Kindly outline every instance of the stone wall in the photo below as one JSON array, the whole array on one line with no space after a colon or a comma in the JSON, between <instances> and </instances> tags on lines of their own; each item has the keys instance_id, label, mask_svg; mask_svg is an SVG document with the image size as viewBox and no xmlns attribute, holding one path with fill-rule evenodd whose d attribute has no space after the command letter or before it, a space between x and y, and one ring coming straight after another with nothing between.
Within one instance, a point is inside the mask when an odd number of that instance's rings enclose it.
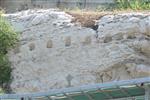
<instances>
[{"instance_id":1,"label":"stone wall","mask_svg":"<svg viewBox=\"0 0 150 100\"><path fill-rule=\"evenodd\" d=\"M12 71L13 80L11 84L11 87L14 92L21 93L28 92L47 91L53 88L61 88L73 86L78 86L87 84L100 83L111 81L123 80L141 77L146 77L150 76L150 13L127 13L112 15L106 15L97 21L99 27L97 32L90 28L82 27L71 22L72 16L60 11L48 9L44 10L29 10L12 14L5 15L10 21L15 28L20 34L20 42L15 49L11 50L8 55L12 65L13 73Z\"/></svg>"},{"instance_id":2,"label":"stone wall","mask_svg":"<svg viewBox=\"0 0 150 100\"><path fill-rule=\"evenodd\" d=\"M92 9L96 9L96 7L99 7L97 6L102 5L108 3L114 3L113 0L91 0L93 1L89 0L1 0L2 3L0 5L1 6L6 9L7 12L11 12L23 10L30 8L55 8L59 7L64 8L79 8L83 9L85 8Z\"/></svg>"},{"instance_id":3,"label":"stone wall","mask_svg":"<svg viewBox=\"0 0 150 100\"><path fill-rule=\"evenodd\" d=\"M31 8L31 0L1 0L2 3L0 5L3 9L5 9L6 12L12 12L16 11L23 10L30 8Z\"/></svg>"}]
</instances>

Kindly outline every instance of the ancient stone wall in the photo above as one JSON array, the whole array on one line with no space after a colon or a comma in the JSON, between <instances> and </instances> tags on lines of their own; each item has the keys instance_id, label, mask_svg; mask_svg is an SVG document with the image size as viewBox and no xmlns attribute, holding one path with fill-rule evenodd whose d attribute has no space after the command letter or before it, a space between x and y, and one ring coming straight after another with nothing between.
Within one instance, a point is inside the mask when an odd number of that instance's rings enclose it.
<instances>
[{"instance_id":1,"label":"ancient stone wall","mask_svg":"<svg viewBox=\"0 0 150 100\"><path fill-rule=\"evenodd\" d=\"M17 31L20 32L20 42L16 48L10 51L8 55L10 60L12 63L13 73L12 71L13 80L11 85L12 91L20 93L28 92L47 91L53 88L61 88L73 86L78 86L87 84L100 83L134 78L150 76L150 13L127 13L112 15L106 15L97 21L99 27L97 32L90 28L82 27L71 22L72 16L60 11L48 9L46 10L29 10L12 14L7 14L6 16L10 21Z\"/></svg>"},{"instance_id":2,"label":"ancient stone wall","mask_svg":"<svg viewBox=\"0 0 150 100\"><path fill-rule=\"evenodd\" d=\"M32 8L55 8L59 7L60 8L67 8L65 9L71 8L75 8L86 9L84 8L91 9L95 9L100 5L102 5L106 3L114 3L113 0L91 0L93 1L89 0L1 0L1 2L0 6L2 6L6 11L7 12L11 12L25 10Z\"/></svg>"}]
</instances>

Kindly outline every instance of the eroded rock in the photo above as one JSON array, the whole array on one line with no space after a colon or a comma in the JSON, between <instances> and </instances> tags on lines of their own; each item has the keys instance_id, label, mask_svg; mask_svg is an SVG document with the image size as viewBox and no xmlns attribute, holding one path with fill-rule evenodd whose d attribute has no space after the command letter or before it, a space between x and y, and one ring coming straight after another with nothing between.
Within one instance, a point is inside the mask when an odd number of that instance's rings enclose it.
<instances>
[{"instance_id":1,"label":"eroded rock","mask_svg":"<svg viewBox=\"0 0 150 100\"><path fill-rule=\"evenodd\" d=\"M53 41L52 40L48 40L47 43L47 48L52 48L53 46Z\"/></svg>"},{"instance_id":2,"label":"eroded rock","mask_svg":"<svg viewBox=\"0 0 150 100\"><path fill-rule=\"evenodd\" d=\"M70 46L71 44L71 38L72 37L68 36L66 37L65 38L65 46Z\"/></svg>"},{"instance_id":3,"label":"eroded rock","mask_svg":"<svg viewBox=\"0 0 150 100\"><path fill-rule=\"evenodd\" d=\"M150 25L149 14L137 13L128 13L112 15L106 15L100 19L99 18L98 24L99 28L97 34L93 29L78 26L71 23L71 16L61 11L48 9L44 10L29 10L7 15L5 16L12 22L19 23L23 29L19 30L22 33L20 38L21 42L19 48L20 49L19 53L14 53L13 50L9 52L8 56L12 64L12 68L14 68L12 75L14 78L11 84L11 89L15 92L21 93L28 92L47 91L53 88L62 88L70 86L76 86L94 83L98 83L111 81L115 81L134 78L150 76L149 72L150 60L150 50L149 45ZM71 75L73 78L69 83L66 79L67 75ZM18 28L18 25L12 24L17 28ZM51 48L53 49L46 49Z\"/></svg>"}]
</instances>

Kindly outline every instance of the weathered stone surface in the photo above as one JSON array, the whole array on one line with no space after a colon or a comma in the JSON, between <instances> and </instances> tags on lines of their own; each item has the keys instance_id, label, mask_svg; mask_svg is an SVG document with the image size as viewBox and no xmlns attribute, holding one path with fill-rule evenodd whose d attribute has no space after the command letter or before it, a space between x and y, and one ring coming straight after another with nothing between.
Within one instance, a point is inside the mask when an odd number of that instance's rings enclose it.
<instances>
[{"instance_id":1,"label":"weathered stone surface","mask_svg":"<svg viewBox=\"0 0 150 100\"><path fill-rule=\"evenodd\" d=\"M53 41L52 40L48 40L47 44L47 48L52 48L53 46Z\"/></svg>"},{"instance_id":2,"label":"weathered stone surface","mask_svg":"<svg viewBox=\"0 0 150 100\"><path fill-rule=\"evenodd\" d=\"M34 43L30 43L29 46L29 50L32 51L35 49L35 44Z\"/></svg>"},{"instance_id":3,"label":"weathered stone surface","mask_svg":"<svg viewBox=\"0 0 150 100\"><path fill-rule=\"evenodd\" d=\"M91 41L91 36L86 36L83 41L82 43L84 44L82 45L86 45L91 44L92 40Z\"/></svg>"},{"instance_id":4,"label":"weathered stone surface","mask_svg":"<svg viewBox=\"0 0 150 100\"><path fill-rule=\"evenodd\" d=\"M18 93L25 92L46 91L53 88L61 88L71 86L76 86L88 84L105 82L110 81L115 81L119 80L150 76L150 45L149 30L150 28L148 24L150 22L149 18L149 14L135 13L129 13L113 15L107 15L99 19L98 37L94 37L97 35L95 31L89 28L83 28L79 26L75 26L71 23L71 16L59 11L53 10L29 10L13 14L5 15L11 22L17 22L23 26L22 33L20 38L21 42L20 48L20 52L16 53L10 51L8 55L14 69L12 73L14 78L11 84L11 87L13 91ZM32 52L30 51L28 46L32 43L36 46ZM53 47L50 49L45 46L48 43L50 38L52 42L53 40L52 46L48 45L48 47ZM71 81L69 82L65 79L69 75L73 77ZM84 41L87 45L82 45Z\"/></svg>"},{"instance_id":5,"label":"weathered stone surface","mask_svg":"<svg viewBox=\"0 0 150 100\"><path fill-rule=\"evenodd\" d=\"M72 37L68 36L66 37L65 38L65 46L70 46L71 44L71 38Z\"/></svg>"}]
</instances>

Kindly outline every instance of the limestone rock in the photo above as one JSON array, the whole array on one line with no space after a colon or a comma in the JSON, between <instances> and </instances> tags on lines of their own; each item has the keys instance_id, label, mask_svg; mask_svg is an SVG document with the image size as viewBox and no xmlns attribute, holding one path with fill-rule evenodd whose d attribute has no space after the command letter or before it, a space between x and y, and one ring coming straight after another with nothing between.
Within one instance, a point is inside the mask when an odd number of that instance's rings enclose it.
<instances>
[{"instance_id":1,"label":"limestone rock","mask_svg":"<svg viewBox=\"0 0 150 100\"><path fill-rule=\"evenodd\" d=\"M53 46L53 41L52 40L48 40L47 44L47 48L52 48Z\"/></svg>"},{"instance_id":2,"label":"limestone rock","mask_svg":"<svg viewBox=\"0 0 150 100\"><path fill-rule=\"evenodd\" d=\"M29 46L29 50L32 51L35 49L35 44L34 43L30 43Z\"/></svg>"},{"instance_id":3,"label":"limestone rock","mask_svg":"<svg viewBox=\"0 0 150 100\"><path fill-rule=\"evenodd\" d=\"M83 41L82 43L85 45L90 44L91 44L92 40L91 41L91 36L86 36Z\"/></svg>"},{"instance_id":4,"label":"limestone rock","mask_svg":"<svg viewBox=\"0 0 150 100\"><path fill-rule=\"evenodd\" d=\"M150 36L150 16L149 16L146 21L146 34Z\"/></svg>"},{"instance_id":5,"label":"limestone rock","mask_svg":"<svg viewBox=\"0 0 150 100\"><path fill-rule=\"evenodd\" d=\"M68 36L66 37L65 38L65 46L70 46L71 44L71 38L72 37Z\"/></svg>"},{"instance_id":6,"label":"limestone rock","mask_svg":"<svg viewBox=\"0 0 150 100\"><path fill-rule=\"evenodd\" d=\"M112 39L111 35L108 35L104 37L104 43L107 43L112 41Z\"/></svg>"},{"instance_id":7,"label":"limestone rock","mask_svg":"<svg viewBox=\"0 0 150 100\"><path fill-rule=\"evenodd\" d=\"M145 65L141 64L136 67L136 72L139 73L139 76L143 76L141 75L145 76L143 77L150 76L150 66L149 65Z\"/></svg>"},{"instance_id":8,"label":"limestone rock","mask_svg":"<svg viewBox=\"0 0 150 100\"><path fill-rule=\"evenodd\" d=\"M15 46L14 51L15 54L20 53L20 44L19 43Z\"/></svg>"},{"instance_id":9,"label":"limestone rock","mask_svg":"<svg viewBox=\"0 0 150 100\"><path fill-rule=\"evenodd\" d=\"M141 42L141 52L148 56L150 56L150 41L147 41L145 40Z\"/></svg>"},{"instance_id":10,"label":"limestone rock","mask_svg":"<svg viewBox=\"0 0 150 100\"><path fill-rule=\"evenodd\" d=\"M11 23L18 23L18 25L12 24L16 29L20 28L17 26L21 25L20 36L21 45L19 47L19 53L14 53L13 50L9 52L8 57L12 64L12 68L14 69L12 73L13 79L11 85L12 90L17 93L47 91L54 88L63 88L69 86L77 86L81 85L113 81L136 78L141 77L145 77L150 76L149 72L150 60L150 54L149 23L150 14L138 13L127 13L112 15L106 15L98 20L99 29L97 34L93 29L82 27L75 25L71 22L72 17L64 12L57 10L47 9L39 9L37 10L29 10L5 15ZM66 81L67 74L73 76L73 79L69 82ZM98 37L95 38L96 34Z\"/></svg>"}]
</instances>

